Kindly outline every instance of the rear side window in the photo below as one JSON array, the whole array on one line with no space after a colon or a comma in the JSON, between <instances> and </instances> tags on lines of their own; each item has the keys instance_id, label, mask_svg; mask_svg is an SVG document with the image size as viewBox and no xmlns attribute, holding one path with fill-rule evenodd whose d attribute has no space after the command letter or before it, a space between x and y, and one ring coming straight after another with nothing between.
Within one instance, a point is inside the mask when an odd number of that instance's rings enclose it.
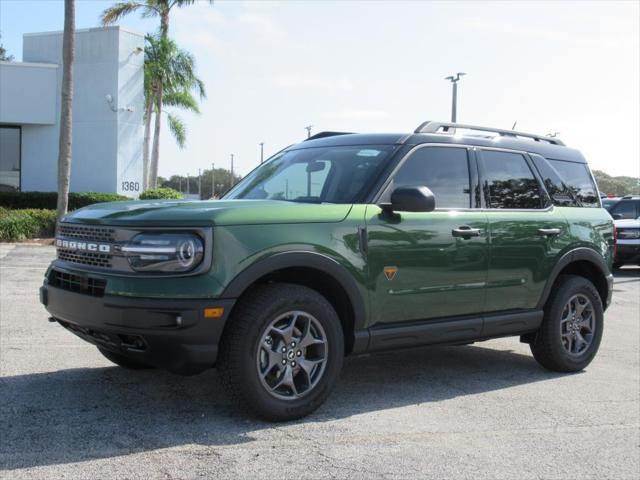
<instances>
[{"instance_id":1,"label":"rear side window","mask_svg":"<svg viewBox=\"0 0 640 480\"><path fill-rule=\"evenodd\" d=\"M408 158L398 171L393 180L393 188L411 185L425 185L434 193L436 208L470 208L470 182L468 157L466 149L450 147L425 147L417 150Z\"/></svg>"},{"instance_id":2,"label":"rear side window","mask_svg":"<svg viewBox=\"0 0 640 480\"><path fill-rule=\"evenodd\" d=\"M545 187L551 198L553 205L560 206L577 206L575 199L572 195L569 187L565 184L560 175L550 163L544 158L538 155L531 155L532 160L542 179Z\"/></svg>"},{"instance_id":3,"label":"rear side window","mask_svg":"<svg viewBox=\"0 0 640 480\"><path fill-rule=\"evenodd\" d=\"M587 207L600 207L599 196L586 164L552 159L549 159L550 164L560 173L564 182L570 189L582 206Z\"/></svg>"},{"instance_id":4,"label":"rear side window","mask_svg":"<svg viewBox=\"0 0 640 480\"><path fill-rule=\"evenodd\" d=\"M523 156L515 153L481 150L481 163L484 176L484 187L487 204L491 208L514 209L538 209L542 208L541 188Z\"/></svg>"}]
</instances>

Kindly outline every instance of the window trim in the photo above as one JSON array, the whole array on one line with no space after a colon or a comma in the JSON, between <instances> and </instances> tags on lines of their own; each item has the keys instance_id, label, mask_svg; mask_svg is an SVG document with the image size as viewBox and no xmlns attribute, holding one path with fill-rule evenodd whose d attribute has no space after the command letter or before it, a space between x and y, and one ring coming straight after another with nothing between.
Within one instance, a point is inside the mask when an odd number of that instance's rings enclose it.
<instances>
[{"instance_id":1,"label":"window trim","mask_svg":"<svg viewBox=\"0 0 640 480\"><path fill-rule=\"evenodd\" d=\"M23 173L22 164L22 125L8 125L0 124L0 128L5 129L18 129L18 166L19 170L18 181L18 187L17 191L22 193L22 171Z\"/></svg>"},{"instance_id":2,"label":"window trim","mask_svg":"<svg viewBox=\"0 0 640 480\"><path fill-rule=\"evenodd\" d=\"M467 154L467 162L469 171L470 201L471 206L475 203L473 194L478 184L474 184L474 181L478 181L476 156L473 151L474 146L470 145L458 145L435 143L423 143L415 146L403 155L393 168L372 198L372 204L376 204L380 203L380 199L386 195L396 174L409 158L417 151L424 148L451 148L464 149ZM434 212L459 211L463 212L468 211L480 211L481 207L477 205L466 208L456 208L450 207L436 208Z\"/></svg>"}]
</instances>

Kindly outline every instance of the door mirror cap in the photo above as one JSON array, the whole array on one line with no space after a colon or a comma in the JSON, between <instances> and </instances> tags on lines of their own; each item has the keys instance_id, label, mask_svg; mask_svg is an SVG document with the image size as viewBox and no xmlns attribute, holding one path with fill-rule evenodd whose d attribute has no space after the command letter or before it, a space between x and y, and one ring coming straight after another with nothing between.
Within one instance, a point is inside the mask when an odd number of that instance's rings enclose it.
<instances>
[{"instance_id":1,"label":"door mirror cap","mask_svg":"<svg viewBox=\"0 0 640 480\"><path fill-rule=\"evenodd\" d=\"M392 193L390 198L391 204L384 204L378 205L385 211L425 212L430 212L435 210L435 197L431 190L425 186L421 185L405 186L396 188Z\"/></svg>"}]
</instances>

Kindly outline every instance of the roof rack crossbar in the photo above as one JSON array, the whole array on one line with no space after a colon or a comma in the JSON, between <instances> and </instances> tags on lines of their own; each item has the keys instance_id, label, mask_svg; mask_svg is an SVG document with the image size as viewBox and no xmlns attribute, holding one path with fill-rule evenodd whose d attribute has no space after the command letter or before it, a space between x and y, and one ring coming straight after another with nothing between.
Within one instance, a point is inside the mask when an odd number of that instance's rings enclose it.
<instances>
[{"instance_id":1,"label":"roof rack crossbar","mask_svg":"<svg viewBox=\"0 0 640 480\"><path fill-rule=\"evenodd\" d=\"M345 135L351 134L354 132L347 132L327 131L323 131L318 133L311 136L304 140L305 141L313 140L323 138L334 136Z\"/></svg>"},{"instance_id":2,"label":"roof rack crossbar","mask_svg":"<svg viewBox=\"0 0 640 480\"><path fill-rule=\"evenodd\" d=\"M437 133L441 130L446 133L457 128L471 130L497 133L501 136L514 137L525 137L530 138L536 141L543 141L555 145L565 146L565 144L557 138L512 130L509 130L471 125L456 123L432 121L426 121L417 127L414 133Z\"/></svg>"}]
</instances>

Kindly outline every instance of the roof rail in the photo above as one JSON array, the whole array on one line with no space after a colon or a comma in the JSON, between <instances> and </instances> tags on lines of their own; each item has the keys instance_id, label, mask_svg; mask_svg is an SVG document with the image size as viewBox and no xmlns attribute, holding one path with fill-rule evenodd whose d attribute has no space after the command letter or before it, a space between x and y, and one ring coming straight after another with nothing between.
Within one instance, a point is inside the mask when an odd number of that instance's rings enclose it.
<instances>
[{"instance_id":1,"label":"roof rail","mask_svg":"<svg viewBox=\"0 0 640 480\"><path fill-rule=\"evenodd\" d=\"M316 134L307 138L305 141L318 139L328 137L342 135L352 134L354 132L340 132L328 131L324 131Z\"/></svg>"},{"instance_id":2,"label":"roof rail","mask_svg":"<svg viewBox=\"0 0 640 480\"><path fill-rule=\"evenodd\" d=\"M527 137L539 142L541 141L556 145L564 146L565 144L560 140L554 137L547 136L528 133L512 130L506 130L502 129L447 122L427 121L417 127L414 133L446 133L457 128L471 130L497 133L501 136L512 137Z\"/></svg>"}]
</instances>

